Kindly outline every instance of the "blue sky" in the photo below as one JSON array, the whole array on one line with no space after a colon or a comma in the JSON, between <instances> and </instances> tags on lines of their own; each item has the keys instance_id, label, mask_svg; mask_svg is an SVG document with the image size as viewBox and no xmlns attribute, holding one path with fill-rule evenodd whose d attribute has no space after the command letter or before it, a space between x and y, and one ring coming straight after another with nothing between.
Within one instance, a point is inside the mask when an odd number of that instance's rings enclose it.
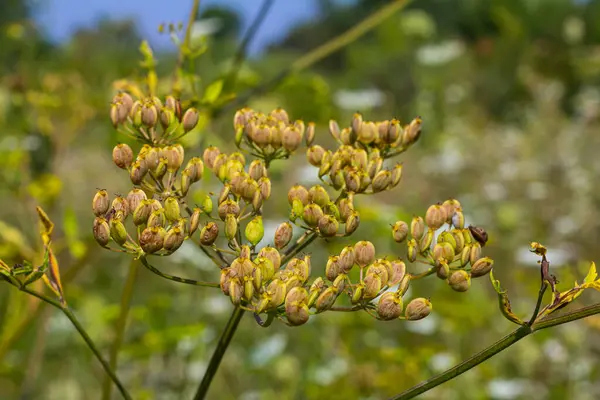
<instances>
[{"instance_id":1,"label":"blue sky","mask_svg":"<svg viewBox=\"0 0 600 400\"><path fill-rule=\"evenodd\" d=\"M162 36L157 33L157 28L161 23L178 22L185 21L191 4L191 0L38 0L39 5L35 11L37 20L44 28L51 38L57 41L62 41L66 39L80 27L92 26L98 19L104 16L113 19L133 18L138 24L138 28L144 37L150 40L154 46L169 45L170 41L166 36ZM299 22L314 18L318 12L318 0L276 0L267 18L256 36L253 44L250 49L251 53L255 53L270 43L279 39L284 36L288 29ZM201 6L214 5L225 5L235 8L243 19L244 29L249 25L260 7L262 0L201 0Z\"/></svg>"}]
</instances>

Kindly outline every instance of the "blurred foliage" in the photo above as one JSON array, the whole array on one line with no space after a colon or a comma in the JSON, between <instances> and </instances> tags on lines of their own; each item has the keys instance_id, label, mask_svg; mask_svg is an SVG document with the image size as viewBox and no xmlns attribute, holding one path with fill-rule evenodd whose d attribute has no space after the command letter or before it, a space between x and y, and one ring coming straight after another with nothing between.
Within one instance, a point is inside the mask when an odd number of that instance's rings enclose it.
<instances>
[{"instance_id":1,"label":"blurred foliage","mask_svg":"<svg viewBox=\"0 0 600 400\"><path fill-rule=\"evenodd\" d=\"M418 114L426 120L423 138L404 160L404 179L395 193L358 201L365 216L355 236L371 239L383 252L398 253L387 224L425 211L427 205L454 196L470 211L466 222L486 227L491 238L486 251L495 259L495 275L510 292L514 311L523 316L532 308L538 289L539 269L526 247L532 239L547 244L552 271L567 285L585 274L588 260L600 259L600 195L594 184L600 173L600 136L600 0L471 0L467 1L418 0L356 42L310 69L289 77L277 89L249 100L252 108L266 110L282 105L295 118L313 119L318 125L317 143L325 144L328 118L348 120L357 109L373 120L395 116L406 121ZM77 32L67 43L51 44L32 20L33 5L21 0L0 2L0 258L12 262L44 256L37 236L35 205L42 205L56 223L55 250L60 261L66 296L95 341L108 352L129 260L100 250L91 237L90 201L96 188L127 189L127 181L110 162L110 148L126 138L117 136L109 124L108 105L119 79L143 77L138 48L141 40L133 22L105 20ZM397 393L464 359L504 335L511 327L499 314L494 289L486 282L476 282L467 294L453 292L442 282L428 281L413 289L432 298L435 314L418 323L376 323L366 315L351 313L317 317L297 330L276 323L268 329L259 328L249 316L243 320L211 388L210 398L233 399L326 398L330 399L379 398ZM138 277L118 372L137 399L191 398L232 307L218 291L174 284L142 271ZM600 396L598 352L600 317L592 318L536 334L466 374L428 393L424 398L465 399L594 399ZM79 399L97 397L103 376L92 355L62 315L3 285L0 293L0 398ZM242 67L235 91L241 93L274 77L291 61L353 25L387 1L361 0L346 6L322 0L319 18L293 28L286 38ZM206 17L225 17L224 32L205 38L207 51L195 67L203 88L225 74L235 50L240 17L225 10L205 11ZM198 154L207 144L232 145L231 112L212 120L207 108L207 122L185 151ZM193 246L184 246L163 270L200 279L215 273ZM311 184L314 173L285 164L273 176L275 194L295 182ZM172 83L162 79L177 58L169 52L157 68L160 86ZM342 249L342 240L313 248L314 257ZM287 204L271 204L285 220ZM584 293L579 302L593 301Z\"/></svg>"}]
</instances>

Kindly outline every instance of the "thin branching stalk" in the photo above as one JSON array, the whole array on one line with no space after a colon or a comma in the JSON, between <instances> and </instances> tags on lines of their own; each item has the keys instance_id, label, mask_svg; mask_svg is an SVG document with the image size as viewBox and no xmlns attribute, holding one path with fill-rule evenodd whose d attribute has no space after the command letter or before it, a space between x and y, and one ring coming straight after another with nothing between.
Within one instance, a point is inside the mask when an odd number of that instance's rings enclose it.
<instances>
[{"instance_id":1,"label":"thin branching stalk","mask_svg":"<svg viewBox=\"0 0 600 400\"><path fill-rule=\"evenodd\" d=\"M182 278L177 276L166 274L149 264L147 260L142 256L140 259L142 263L148 270L161 277L175 282L181 283L198 286L212 287L216 288L220 287L219 283L206 282L202 281L198 281L186 278Z\"/></svg>"},{"instance_id":2,"label":"thin branching stalk","mask_svg":"<svg viewBox=\"0 0 600 400\"><path fill-rule=\"evenodd\" d=\"M109 364L113 371L117 371L118 354L123 342L124 335L132 298L139 265L139 261L132 260L130 264L127 278L122 292L119 315L115 326L114 339L110 347ZM111 391L112 387L110 377L108 375L104 380L102 398L102 400L111 400Z\"/></svg>"},{"instance_id":3,"label":"thin branching stalk","mask_svg":"<svg viewBox=\"0 0 600 400\"><path fill-rule=\"evenodd\" d=\"M238 307L236 307L233 312L220 338L216 348L212 356L204 376L200 384L194 397L194 400L201 400L205 398L211 383L214 377L222 359L235 333L245 311Z\"/></svg>"},{"instance_id":4,"label":"thin branching stalk","mask_svg":"<svg viewBox=\"0 0 600 400\"><path fill-rule=\"evenodd\" d=\"M71 310L66 306L64 306L59 302L46 296L43 294L27 288L28 287L23 287L21 290L61 310L71 322L88 346L102 366L107 374L116 386L124 399L131 400L132 398L111 368L109 364L102 356L97 347L84 328Z\"/></svg>"}]
</instances>

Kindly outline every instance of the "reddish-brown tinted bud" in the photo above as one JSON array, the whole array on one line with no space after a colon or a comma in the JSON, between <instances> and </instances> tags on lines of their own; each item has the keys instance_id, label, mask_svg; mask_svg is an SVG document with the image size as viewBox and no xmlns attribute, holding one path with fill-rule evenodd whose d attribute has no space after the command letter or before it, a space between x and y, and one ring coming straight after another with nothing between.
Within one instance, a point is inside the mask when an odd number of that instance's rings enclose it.
<instances>
[{"instance_id":1,"label":"reddish-brown tinted bud","mask_svg":"<svg viewBox=\"0 0 600 400\"><path fill-rule=\"evenodd\" d=\"M385 263L388 273L388 286L393 286L400 283L403 279L406 274L406 265L403 261L398 259Z\"/></svg>"},{"instance_id":2,"label":"reddish-brown tinted bud","mask_svg":"<svg viewBox=\"0 0 600 400\"><path fill-rule=\"evenodd\" d=\"M461 205L459 201L455 199L448 199L442 203L442 207L446 216L446 223L450 223L452 222L452 218L454 214L457 210L461 208Z\"/></svg>"},{"instance_id":3,"label":"reddish-brown tinted bud","mask_svg":"<svg viewBox=\"0 0 600 400\"><path fill-rule=\"evenodd\" d=\"M319 185L314 185L316 186L311 187L309 191L309 202L315 203L321 207L325 207L329 203L330 199L328 193L324 187Z\"/></svg>"},{"instance_id":4,"label":"reddish-brown tinted bud","mask_svg":"<svg viewBox=\"0 0 600 400\"><path fill-rule=\"evenodd\" d=\"M381 277L377 275L373 274L367 274L364 280L364 289L363 298L368 299L372 299L378 296L379 292L380 292L383 285Z\"/></svg>"},{"instance_id":5,"label":"reddish-brown tinted bud","mask_svg":"<svg viewBox=\"0 0 600 400\"><path fill-rule=\"evenodd\" d=\"M181 121L184 132L188 132L195 128L198 123L199 119L199 114L198 110L194 108L189 108L184 114Z\"/></svg>"},{"instance_id":6,"label":"reddish-brown tinted bud","mask_svg":"<svg viewBox=\"0 0 600 400\"><path fill-rule=\"evenodd\" d=\"M310 147L307 151L307 159L310 164L316 167L320 167L324 156L325 152L324 148L318 145L315 145Z\"/></svg>"},{"instance_id":7,"label":"reddish-brown tinted bud","mask_svg":"<svg viewBox=\"0 0 600 400\"><path fill-rule=\"evenodd\" d=\"M408 234L408 229L409 231L408 225L403 221L398 221L393 225L392 229L392 233L394 241L398 243L402 243L406 238Z\"/></svg>"},{"instance_id":8,"label":"reddish-brown tinted bud","mask_svg":"<svg viewBox=\"0 0 600 400\"><path fill-rule=\"evenodd\" d=\"M288 201L290 205L293 203L293 200L297 199L301 201L303 205L307 205L309 201L309 195L308 191L304 186L300 185L293 185L288 192Z\"/></svg>"},{"instance_id":9,"label":"reddish-brown tinted bud","mask_svg":"<svg viewBox=\"0 0 600 400\"><path fill-rule=\"evenodd\" d=\"M110 237L110 228L107 220L101 217L96 217L93 224L93 235L96 241L103 247L107 245L109 241Z\"/></svg>"},{"instance_id":10,"label":"reddish-brown tinted bud","mask_svg":"<svg viewBox=\"0 0 600 400\"><path fill-rule=\"evenodd\" d=\"M293 152L298 148L302 141L302 134L298 129L293 126L288 126L283 130L282 135L282 144L285 149L289 152Z\"/></svg>"},{"instance_id":11,"label":"reddish-brown tinted bud","mask_svg":"<svg viewBox=\"0 0 600 400\"><path fill-rule=\"evenodd\" d=\"M260 191L261 196L263 200L267 200L270 198L271 192L271 182L269 178L267 177L263 177L258 180L258 183Z\"/></svg>"},{"instance_id":12,"label":"reddish-brown tinted bud","mask_svg":"<svg viewBox=\"0 0 600 400\"><path fill-rule=\"evenodd\" d=\"M349 273L354 265L355 261L355 255L353 246L345 246L342 250L339 256L339 263L340 271L345 274Z\"/></svg>"},{"instance_id":13,"label":"reddish-brown tinted bud","mask_svg":"<svg viewBox=\"0 0 600 400\"><path fill-rule=\"evenodd\" d=\"M134 212L141 203L142 201L147 199L146 193L142 190L138 188L134 188L128 193L127 197L128 209L130 212Z\"/></svg>"},{"instance_id":14,"label":"reddish-brown tinted bud","mask_svg":"<svg viewBox=\"0 0 600 400\"><path fill-rule=\"evenodd\" d=\"M318 222L318 226L320 234L325 237L331 237L336 235L339 227L339 223L336 218L330 215L324 215L319 218Z\"/></svg>"},{"instance_id":15,"label":"reddish-brown tinted bud","mask_svg":"<svg viewBox=\"0 0 600 400\"><path fill-rule=\"evenodd\" d=\"M414 216L411 222L410 229L410 231L411 235L414 239L419 240L422 238L425 231L425 224L423 218L418 216Z\"/></svg>"},{"instance_id":16,"label":"reddish-brown tinted bud","mask_svg":"<svg viewBox=\"0 0 600 400\"><path fill-rule=\"evenodd\" d=\"M354 211L353 211L348 218L345 223L345 231L346 235L350 235L351 234L358 228L360 221L360 217L358 212Z\"/></svg>"},{"instance_id":17,"label":"reddish-brown tinted bud","mask_svg":"<svg viewBox=\"0 0 600 400\"><path fill-rule=\"evenodd\" d=\"M108 194L106 190L99 190L95 195L92 202L92 208L94 215L99 216L105 215L109 208L110 203Z\"/></svg>"},{"instance_id":18,"label":"reddish-brown tinted bud","mask_svg":"<svg viewBox=\"0 0 600 400\"><path fill-rule=\"evenodd\" d=\"M403 306L402 298L395 293L391 292L386 292L381 296L377 305L377 313L379 317L383 320L391 320L396 319L401 316L402 312Z\"/></svg>"},{"instance_id":19,"label":"reddish-brown tinted bud","mask_svg":"<svg viewBox=\"0 0 600 400\"><path fill-rule=\"evenodd\" d=\"M427 299L423 298L416 298L410 301L405 310L405 315L406 319L411 320L418 320L422 319L426 317L430 314L432 310L432 306L431 302Z\"/></svg>"},{"instance_id":20,"label":"reddish-brown tinted bud","mask_svg":"<svg viewBox=\"0 0 600 400\"><path fill-rule=\"evenodd\" d=\"M129 208L127 200L123 197L121 196L117 196L112 202L111 207L116 213L121 212L124 219L128 216L129 212Z\"/></svg>"},{"instance_id":21,"label":"reddish-brown tinted bud","mask_svg":"<svg viewBox=\"0 0 600 400\"><path fill-rule=\"evenodd\" d=\"M371 242L367 241L360 241L355 244L354 249L355 261L359 266L364 267L372 263L375 259L375 247Z\"/></svg>"},{"instance_id":22,"label":"reddish-brown tinted bud","mask_svg":"<svg viewBox=\"0 0 600 400\"><path fill-rule=\"evenodd\" d=\"M453 272L448 279L448 283L452 289L458 292L464 292L469 289L471 284L471 280L469 275L466 271L462 270L458 270Z\"/></svg>"},{"instance_id":23,"label":"reddish-brown tinted bud","mask_svg":"<svg viewBox=\"0 0 600 400\"><path fill-rule=\"evenodd\" d=\"M374 192L379 192L385 190L390 186L392 173L388 170L382 170L376 174L372 181L371 185Z\"/></svg>"},{"instance_id":24,"label":"reddish-brown tinted bud","mask_svg":"<svg viewBox=\"0 0 600 400\"><path fill-rule=\"evenodd\" d=\"M257 181L261 178L267 176L267 170L264 161L257 159L252 161L249 167L248 172L251 178Z\"/></svg>"},{"instance_id":25,"label":"reddish-brown tinted bud","mask_svg":"<svg viewBox=\"0 0 600 400\"><path fill-rule=\"evenodd\" d=\"M367 166L367 171L366 171L371 179L374 179L376 175L380 172L383 166L383 159L380 157L373 157L373 155ZM390 177L390 182L391 180L391 175Z\"/></svg>"},{"instance_id":26,"label":"reddish-brown tinted bud","mask_svg":"<svg viewBox=\"0 0 600 400\"><path fill-rule=\"evenodd\" d=\"M352 194L349 194L348 197L344 198L339 201L338 207L342 221L346 221L354 211L353 196Z\"/></svg>"},{"instance_id":27,"label":"reddish-brown tinted bud","mask_svg":"<svg viewBox=\"0 0 600 400\"><path fill-rule=\"evenodd\" d=\"M292 225L288 222L284 222L278 226L275 232L274 241L275 246L277 249L281 249L285 247L290 241L292 237L293 233L293 229Z\"/></svg>"},{"instance_id":28,"label":"reddish-brown tinted bud","mask_svg":"<svg viewBox=\"0 0 600 400\"><path fill-rule=\"evenodd\" d=\"M160 227L149 227L144 230L140 236L139 241L140 246L146 253L151 254L161 250L163 248L165 235L166 234L164 228Z\"/></svg>"},{"instance_id":29,"label":"reddish-brown tinted bud","mask_svg":"<svg viewBox=\"0 0 600 400\"><path fill-rule=\"evenodd\" d=\"M214 166L216 158L221 154L219 149L218 148L214 146L209 146L211 147L206 148L203 154L203 159L206 166L212 170L214 170Z\"/></svg>"},{"instance_id":30,"label":"reddish-brown tinted bud","mask_svg":"<svg viewBox=\"0 0 600 400\"><path fill-rule=\"evenodd\" d=\"M444 209L440 204L436 204L429 207L426 213L425 217L425 221L428 226L432 229L436 230L443 226L446 221L446 214Z\"/></svg>"},{"instance_id":31,"label":"reddish-brown tinted bud","mask_svg":"<svg viewBox=\"0 0 600 400\"><path fill-rule=\"evenodd\" d=\"M165 107L172 111L177 118L177 119L181 119L181 113L182 113L180 101L172 96L168 95L165 99Z\"/></svg>"},{"instance_id":32,"label":"reddish-brown tinted bud","mask_svg":"<svg viewBox=\"0 0 600 400\"><path fill-rule=\"evenodd\" d=\"M123 169L127 169L132 164L133 160L133 152L131 148L127 144L121 143L114 147L112 155L113 161L119 168Z\"/></svg>"},{"instance_id":33,"label":"reddish-brown tinted bud","mask_svg":"<svg viewBox=\"0 0 600 400\"><path fill-rule=\"evenodd\" d=\"M218 210L218 214L221 219L224 220L227 214L232 214L238 217L240 213L240 208L239 204L235 201L230 199L228 199L219 204Z\"/></svg>"},{"instance_id":34,"label":"reddish-brown tinted bud","mask_svg":"<svg viewBox=\"0 0 600 400\"><path fill-rule=\"evenodd\" d=\"M278 250L272 247L267 246L261 249L258 254L258 257L263 257L271 261L273 265L275 270L279 269L281 265L281 256Z\"/></svg>"},{"instance_id":35,"label":"reddish-brown tinted bud","mask_svg":"<svg viewBox=\"0 0 600 400\"><path fill-rule=\"evenodd\" d=\"M307 127L306 130L306 136L305 140L306 146L311 146L314 140L315 134L315 125L313 122L309 122Z\"/></svg>"},{"instance_id":36,"label":"reddish-brown tinted bud","mask_svg":"<svg viewBox=\"0 0 600 400\"><path fill-rule=\"evenodd\" d=\"M188 162L185 171L189 171L189 175L192 181L192 182L196 182L201 179L204 171L204 164L199 157L192 157Z\"/></svg>"},{"instance_id":37,"label":"reddish-brown tinted bud","mask_svg":"<svg viewBox=\"0 0 600 400\"><path fill-rule=\"evenodd\" d=\"M315 227L318 225L319 221L324 214L320 206L316 204L312 203L307 205L304 208L302 217L305 222L311 227Z\"/></svg>"},{"instance_id":38,"label":"reddish-brown tinted bud","mask_svg":"<svg viewBox=\"0 0 600 400\"><path fill-rule=\"evenodd\" d=\"M151 128L155 126L158 121L158 110L155 104L151 101L144 101L141 108L141 122L147 127Z\"/></svg>"},{"instance_id":39,"label":"reddish-brown tinted bud","mask_svg":"<svg viewBox=\"0 0 600 400\"><path fill-rule=\"evenodd\" d=\"M494 261L489 257L484 257L477 260L471 267L471 276L474 278L484 276L488 274L492 270Z\"/></svg>"},{"instance_id":40,"label":"reddish-brown tinted bud","mask_svg":"<svg viewBox=\"0 0 600 400\"><path fill-rule=\"evenodd\" d=\"M203 227L200 233L200 243L203 245L211 245L215 242L217 238L219 233L219 229L217 224L213 222L209 222L206 226Z\"/></svg>"},{"instance_id":41,"label":"reddish-brown tinted bud","mask_svg":"<svg viewBox=\"0 0 600 400\"><path fill-rule=\"evenodd\" d=\"M412 144L418 140L421 134L422 119L420 117L416 117L405 129L402 136L402 143L404 146L408 146Z\"/></svg>"},{"instance_id":42,"label":"reddish-brown tinted bud","mask_svg":"<svg viewBox=\"0 0 600 400\"><path fill-rule=\"evenodd\" d=\"M167 232L164 239L164 249L170 252L173 252L179 248L183 243L185 238L185 234L183 230L179 227L175 226L168 231Z\"/></svg>"}]
</instances>

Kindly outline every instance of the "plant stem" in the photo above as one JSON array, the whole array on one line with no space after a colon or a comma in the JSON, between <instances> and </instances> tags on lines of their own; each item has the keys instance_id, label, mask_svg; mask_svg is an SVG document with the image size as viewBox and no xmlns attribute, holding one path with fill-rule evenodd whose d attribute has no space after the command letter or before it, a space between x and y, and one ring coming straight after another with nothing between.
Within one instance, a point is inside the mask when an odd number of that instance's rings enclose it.
<instances>
[{"instance_id":1,"label":"plant stem","mask_svg":"<svg viewBox=\"0 0 600 400\"><path fill-rule=\"evenodd\" d=\"M23 286L20 290L54 306L63 312L71 322L103 367L105 371L117 387L124 399L131 400L132 398L120 381L106 360L104 360L98 349L76 317L73 313L67 306L63 306L61 303L42 294Z\"/></svg>"},{"instance_id":2,"label":"plant stem","mask_svg":"<svg viewBox=\"0 0 600 400\"><path fill-rule=\"evenodd\" d=\"M406 6L410 0L394 0L379 9L348 30L339 35L294 61L290 66L279 73L273 78L265 84L250 90L232 102L226 107L221 108L216 114L236 108L247 103L247 101L257 95L267 92L276 87L286 78L291 74L302 70L325 58L356 40L374 28L386 19Z\"/></svg>"},{"instance_id":3,"label":"plant stem","mask_svg":"<svg viewBox=\"0 0 600 400\"><path fill-rule=\"evenodd\" d=\"M460 375L483 362L527 336L536 331L556 326L600 313L600 303L585 307L557 317L543 319L530 325L524 325L520 327L495 343L461 363L432 378L417 385L389 399L392 400L403 400L410 399Z\"/></svg>"},{"instance_id":4,"label":"plant stem","mask_svg":"<svg viewBox=\"0 0 600 400\"><path fill-rule=\"evenodd\" d=\"M543 296L548 285L547 285L546 281L543 280L541 284L540 290L538 296L535 308L531 318L530 319L527 323L530 326L534 323L538 315L541 305L542 299L543 301Z\"/></svg>"},{"instance_id":5,"label":"plant stem","mask_svg":"<svg viewBox=\"0 0 600 400\"><path fill-rule=\"evenodd\" d=\"M110 349L109 360L110 369L116 372L117 368L118 354L122 344L132 296L139 264L136 260L132 260L130 264L127 278L121 295L120 312L115 327L115 336ZM111 382L110 377L107 376L104 381L103 387L102 400L111 400Z\"/></svg>"},{"instance_id":6,"label":"plant stem","mask_svg":"<svg viewBox=\"0 0 600 400\"><path fill-rule=\"evenodd\" d=\"M235 84L239 71L246 57L248 46L253 39L258 30L264 21L274 3L274 0L264 0L255 18L245 34L235 55L231 70L227 78L225 88L232 89Z\"/></svg>"},{"instance_id":7,"label":"plant stem","mask_svg":"<svg viewBox=\"0 0 600 400\"><path fill-rule=\"evenodd\" d=\"M185 61L186 55L190 53L189 46L191 39L191 33L193 25L197 18L200 0L193 0L192 8L191 9L185 31L184 40L180 49L177 61L175 77L173 83L173 92L176 97L179 97L181 94L181 70Z\"/></svg>"},{"instance_id":8,"label":"plant stem","mask_svg":"<svg viewBox=\"0 0 600 400\"><path fill-rule=\"evenodd\" d=\"M146 257L141 257L140 260L147 269L155 274L164 278L175 282L193 285L199 286L212 287L216 288L220 287L219 283L206 282L202 281L198 281L167 274L164 273L149 264L145 258Z\"/></svg>"},{"instance_id":9,"label":"plant stem","mask_svg":"<svg viewBox=\"0 0 600 400\"><path fill-rule=\"evenodd\" d=\"M319 236L314 232L310 233L306 232L303 236L301 236L295 244L286 251L284 256L281 262L282 267L292 258L311 243Z\"/></svg>"},{"instance_id":10,"label":"plant stem","mask_svg":"<svg viewBox=\"0 0 600 400\"><path fill-rule=\"evenodd\" d=\"M216 348L212 356L204 376L200 384L194 397L194 400L200 400L204 399L219 366L224 354L227 349L240 322L245 311L236 306L220 338Z\"/></svg>"}]
</instances>

